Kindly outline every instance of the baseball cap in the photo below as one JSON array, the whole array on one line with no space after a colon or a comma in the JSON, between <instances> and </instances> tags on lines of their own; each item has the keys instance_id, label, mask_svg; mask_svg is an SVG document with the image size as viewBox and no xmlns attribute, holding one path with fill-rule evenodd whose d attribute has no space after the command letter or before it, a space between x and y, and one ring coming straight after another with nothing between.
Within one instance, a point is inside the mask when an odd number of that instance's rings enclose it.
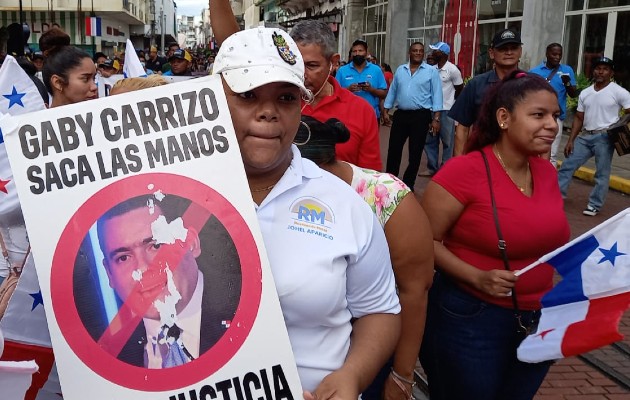
<instances>
[{"instance_id":1,"label":"baseball cap","mask_svg":"<svg viewBox=\"0 0 630 400\"><path fill-rule=\"evenodd\" d=\"M447 43L443 42L438 42L433 45L429 45L429 48L432 50L437 50L442 52L448 55L450 54L450 47Z\"/></svg>"},{"instance_id":2,"label":"baseball cap","mask_svg":"<svg viewBox=\"0 0 630 400\"><path fill-rule=\"evenodd\" d=\"M522 45L520 33L514 30L510 29L504 29L495 34L492 40L491 45L492 48L497 48L503 46L507 44L517 44Z\"/></svg>"},{"instance_id":3,"label":"baseball cap","mask_svg":"<svg viewBox=\"0 0 630 400\"><path fill-rule=\"evenodd\" d=\"M361 45L365 47L365 49L368 49L368 45L366 41L360 38L358 38L352 43L351 47L353 47L357 45Z\"/></svg>"},{"instance_id":4,"label":"baseball cap","mask_svg":"<svg viewBox=\"0 0 630 400\"><path fill-rule=\"evenodd\" d=\"M168 59L169 63L172 59L176 58L185 60L191 62L192 58L190 54L186 50L180 49L176 49L173 53Z\"/></svg>"},{"instance_id":5,"label":"baseball cap","mask_svg":"<svg viewBox=\"0 0 630 400\"><path fill-rule=\"evenodd\" d=\"M113 69L119 70L120 68L120 63L117 61L119 60L111 59L106 59L106 60L99 64L98 63L98 67L115 68Z\"/></svg>"},{"instance_id":6,"label":"baseball cap","mask_svg":"<svg viewBox=\"0 0 630 400\"><path fill-rule=\"evenodd\" d=\"M614 63L612 59L608 57L602 56L604 57L600 57L593 60L592 65L593 68L601 64L608 65L614 70Z\"/></svg>"},{"instance_id":7,"label":"baseball cap","mask_svg":"<svg viewBox=\"0 0 630 400\"><path fill-rule=\"evenodd\" d=\"M38 51L33 53L32 58L33 60L38 59L44 59L43 53L40 51Z\"/></svg>"},{"instance_id":8,"label":"baseball cap","mask_svg":"<svg viewBox=\"0 0 630 400\"><path fill-rule=\"evenodd\" d=\"M213 73L218 74L220 73L230 89L236 93L242 93L270 83L279 82L285 82L297 85L306 96L312 96L311 92L304 85L304 64L302 56L295 42L287 33L279 29L260 27L252 29L244 30L231 35L223 42L215 59Z\"/></svg>"}]
</instances>

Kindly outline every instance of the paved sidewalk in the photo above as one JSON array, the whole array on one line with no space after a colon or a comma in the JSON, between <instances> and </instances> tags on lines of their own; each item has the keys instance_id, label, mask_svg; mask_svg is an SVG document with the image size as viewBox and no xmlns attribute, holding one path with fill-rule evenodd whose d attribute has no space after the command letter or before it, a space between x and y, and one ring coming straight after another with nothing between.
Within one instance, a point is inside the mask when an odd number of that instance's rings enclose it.
<instances>
[{"instance_id":1,"label":"paved sidewalk","mask_svg":"<svg viewBox=\"0 0 630 400\"><path fill-rule=\"evenodd\" d=\"M624 156L620 156L615 152L613 157L610 184L611 189L625 193L630 195L630 154ZM577 171L574 176L580 179L592 182L595 170L594 158L592 158ZM564 148L569 136L565 131L559 148L561 152ZM562 160L563 156L559 158Z\"/></svg>"}]
</instances>

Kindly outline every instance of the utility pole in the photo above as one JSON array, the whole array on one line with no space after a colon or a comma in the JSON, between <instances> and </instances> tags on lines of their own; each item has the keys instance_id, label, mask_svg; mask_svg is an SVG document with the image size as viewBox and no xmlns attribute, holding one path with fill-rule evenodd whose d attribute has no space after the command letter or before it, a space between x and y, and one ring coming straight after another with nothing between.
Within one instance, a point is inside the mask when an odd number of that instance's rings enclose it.
<instances>
[{"instance_id":1,"label":"utility pole","mask_svg":"<svg viewBox=\"0 0 630 400\"><path fill-rule=\"evenodd\" d=\"M164 12L164 1L162 0L162 5L160 9L160 15L161 35L161 43L162 55L166 57L165 48L165 25L166 16Z\"/></svg>"}]
</instances>

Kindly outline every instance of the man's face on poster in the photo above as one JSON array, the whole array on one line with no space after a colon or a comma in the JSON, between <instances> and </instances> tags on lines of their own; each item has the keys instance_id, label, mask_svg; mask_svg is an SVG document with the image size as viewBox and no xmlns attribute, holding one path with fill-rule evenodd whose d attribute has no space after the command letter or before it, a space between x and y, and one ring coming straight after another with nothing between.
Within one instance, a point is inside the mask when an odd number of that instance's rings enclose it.
<instances>
[{"instance_id":1,"label":"man's face on poster","mask_svg":"<svg viewBox=\"0 0 630 400\"><path fill-rule=\"evenodd\" d=\"M101 247L104 255L103 264L108 274L110 285L121 299L129 304L136 314L143 314L145 318L160 319L158 311L154 305L155 300L165 301L166 297L173 294L169 286L174 285L181 298L176 304L177 313L182 311L191 299L197 284L198 270L196 259L200 253L199 235L192 229L187 229L185 241L176 240L174 244L163 244L156 241L154 237L155 222L163 215L159 205L154 205L152 213L150 207L141 207L110 218L103 221ZM172 255L175 250L185 248L183 255L179 257L179 263L173 266ZM173 274L169 280L167 269Z\"/></svg>"}]
</instances>

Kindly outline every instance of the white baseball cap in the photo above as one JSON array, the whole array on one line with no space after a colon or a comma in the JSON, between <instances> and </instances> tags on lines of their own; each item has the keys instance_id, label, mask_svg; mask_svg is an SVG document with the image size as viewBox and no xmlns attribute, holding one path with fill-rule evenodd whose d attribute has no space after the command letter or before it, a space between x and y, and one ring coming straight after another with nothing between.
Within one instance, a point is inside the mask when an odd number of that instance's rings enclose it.
<instances>
[{"instance_id":1,"label":"white baseball cap","mask_svg":"<svg viewBox=\"0 0 630 400\"><path fill-rule=\"evenodd\" d=\"M309 97L313 95L304 85L304 64L302 56L295 42L287 33L279 29L259 27L253 29L243 30L232 35L223 42L215 59L213 73L220 73L232 91L236 93L242 93L270 83L279 82L287 82L298 86L305 96Z\"/></svg>"}]
</instances>

